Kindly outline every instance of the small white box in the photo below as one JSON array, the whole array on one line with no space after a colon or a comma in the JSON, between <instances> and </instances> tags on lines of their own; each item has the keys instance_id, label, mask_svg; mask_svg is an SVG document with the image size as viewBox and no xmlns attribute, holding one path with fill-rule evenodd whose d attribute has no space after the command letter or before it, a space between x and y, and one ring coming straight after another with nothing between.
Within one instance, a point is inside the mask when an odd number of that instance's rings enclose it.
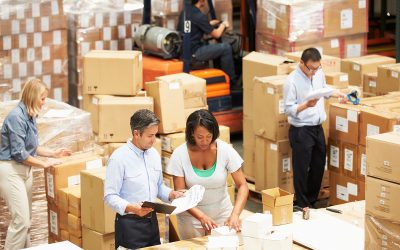
<instances>
[{"instance_id":1,"label":"small white box","mask_svg":"<svg viewBox=\"0 0 400 250\"><path fill-rule=\"evenodd\" d=\"M292 234L292 233L287 232L283 231L273 232L270 234L261 238L256 238L245 236L243 236L244 250L263 249L286 250L291 250L293 245Z\"/></svg>"},{"instance_id":2,"label":"small white box","mask_svg":"<svg viewBox=\"0 0 400 250\"><path fill-rule=\"evenodd\" d=\"M211 230L211 236L235 236L236 234L236 230L234 229L229 229L229 227L227 226L223 226Z\"/></svg>"},{"instance_id":3,"label":"small white box","mask_svg":"<svg viewBox=\"0 0 400 250\"><path fill-rule=\"evenodd\" d=\"M209 236L208 239L208 241L206 245L206 249L209 250L238 250L239 248L239 240L237 236Z\"/></svg>"},{"instance_id":4,"label":"small white box","mask_svg":"<svg viewBox=\"0 0 400 250\"><path fill-rule=\"evenodd\" d=\"M242 235L245 236L256 238L263 238L267 235L271 233L272 229L272 216L273 215L269 214L256 213L246 218L242 223Z\"/></svg>"}]
</instances>

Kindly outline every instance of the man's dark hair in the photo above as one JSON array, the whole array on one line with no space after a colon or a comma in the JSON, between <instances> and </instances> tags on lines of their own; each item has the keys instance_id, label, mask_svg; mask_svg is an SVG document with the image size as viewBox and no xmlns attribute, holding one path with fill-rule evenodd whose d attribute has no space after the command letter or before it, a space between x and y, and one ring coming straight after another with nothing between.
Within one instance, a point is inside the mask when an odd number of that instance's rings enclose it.
<instances>
[{"instance_id":1,"label":"man's dark hair","mask_svg":"<svg viewBox=\"0 0 400 250\"><path fill-rule=\"evenodd\" d=\"M314 62L317 62L321 60L321 55L319 51L315 48L308 48L304 50L302 54L301 59L304 63L306 63L310 60Z\"/></svg>"},{"instance_id":2,"label":"man's dark hair","mask_svg":"<svg viewBox=\"0 0 400 250\"><path fill-rule=\"evenodd\" d=\"M132 134L134 130L138 130L140 134L141 135L142 135L145 129L149 127L155 125L159 125L160 121L152 111L145 109L140 109L134 113L130 119L130 125Z\"/></svg>"},{"instance_id":3,"label":"man's dark hair","mask_svg":"<svg viewBox=\"0 0 400 250\"><path fill-rule=\"evenodd\" d=\"M196 143L193 136L195 128L199 126L201 126L207 129L212 135L212 142L213 142L218 138L220 133L219 130L219 126L217 121L213 115L212 116L211 112L205 109L201 109L194 112L190 114L187 120L186 125L185 137L188 144L191 145L195 145Z\"/></svg>"},{"instance_id":4,"label":"man's dark hair","mask_svg":"<svg viewBox=\"0 0 400 250\"><path fill-rule=\"evenodd\" d=\"M198 3L200 1L198 0L192 0L190 1L192 5L194 5Z\"/></svg>"}]
</instances>

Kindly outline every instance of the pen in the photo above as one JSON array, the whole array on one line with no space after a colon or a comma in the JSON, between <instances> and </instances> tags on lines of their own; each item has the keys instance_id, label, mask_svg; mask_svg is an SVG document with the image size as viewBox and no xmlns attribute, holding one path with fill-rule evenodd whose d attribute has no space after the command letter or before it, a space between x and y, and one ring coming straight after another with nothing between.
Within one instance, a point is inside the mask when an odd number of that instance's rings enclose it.
<instances>
[{"instance_id":1,"label":"pen","mask_svg":"<svg viewBox=\"0 0 400 250\"><path fill-rule=\"evenodd\" d=\"M342 214L342 211L338 209L330 208L326 208L326 210L336 213Z\"/></svg>"}]
</instances>

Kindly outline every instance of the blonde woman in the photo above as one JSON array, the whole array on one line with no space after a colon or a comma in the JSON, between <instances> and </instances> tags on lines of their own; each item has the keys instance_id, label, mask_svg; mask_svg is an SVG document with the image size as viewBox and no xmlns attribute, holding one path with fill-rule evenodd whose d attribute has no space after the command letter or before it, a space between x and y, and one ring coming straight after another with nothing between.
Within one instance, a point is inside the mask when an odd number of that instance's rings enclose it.
<instances>
[{"instance_id":1,"label":"blonde woman","mask_svg":"<svg viewBox=\"0 0 400 250\"><path fill-rule=\"evenodd\" d=\"M32 201L32 167L40 168L44 168L61 163L61 161L54 159L50 159L44 161L35 157L38 155L46 157L58 157L70 155L72 151L65 149L51 150L38 146L38 131L36 119L45 102L48 92L46 85L38 79L32 79L27 82L23 88L21 100L18 104L8 115L4 121L1 131L0 158L0 196L4 198L11 214L11 221L7 233L5 244L5 250L21 249L30 246L30 240L29 231L30 225Z\"/></svg>"}]
</instances>

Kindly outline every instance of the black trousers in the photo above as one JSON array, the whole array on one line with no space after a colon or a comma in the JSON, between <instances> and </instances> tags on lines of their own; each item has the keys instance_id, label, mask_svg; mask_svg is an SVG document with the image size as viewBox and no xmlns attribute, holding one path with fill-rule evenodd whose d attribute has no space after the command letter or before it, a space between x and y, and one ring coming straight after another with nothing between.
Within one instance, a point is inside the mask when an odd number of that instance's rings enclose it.
<instances>
[{"instance_id":1,"label":"black trousers","mask_svg":"<svg viewBox=\"0 0 400 250\"><path fill-rule=\"evenodd\" d=\"M115 247L116 249L120 246L130 249L135 249L157 245L161 244L160 239L158 223L156 213L152 211L151 218L144 217L140 217L135 215L128 215L122 216L118 214L116 215L115 224Z\"/></svg>"},{"instance_id":2,"label":"black trousers","mask_svg":"<svg viewBox=\"0 0 400 250\"><path fill-rule=\"evenodd\" d=\"M324 132L321 125L311 126L297 127L291 126L289 130L289 138L292 149L293 177L296 200L296 205L303 207L312 207L317 200L320 189L326 162L326 146Z\"/></svg>"}]
</instances>

